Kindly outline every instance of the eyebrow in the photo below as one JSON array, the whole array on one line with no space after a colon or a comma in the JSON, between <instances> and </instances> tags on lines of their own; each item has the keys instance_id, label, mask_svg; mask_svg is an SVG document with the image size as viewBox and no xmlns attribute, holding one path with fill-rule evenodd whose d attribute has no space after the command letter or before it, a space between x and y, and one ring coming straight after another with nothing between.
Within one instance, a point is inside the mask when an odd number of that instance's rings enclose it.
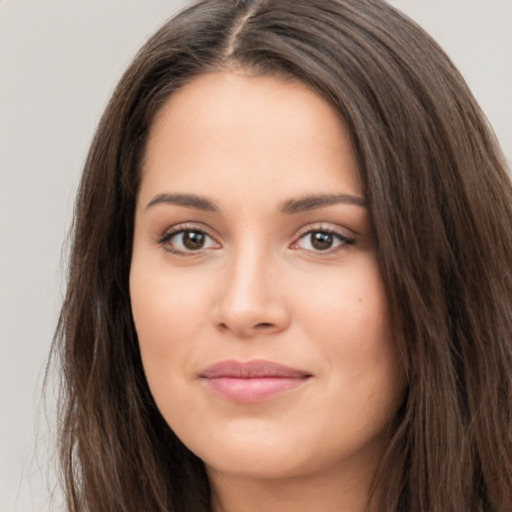
<instances>
[{"instance_id":1,"label":"eyebrow","mask_svg":"<svg viewBox=\"0 0 512 512\"><path fill-rule=\"evenodd\" d=\"M164 193L156 195L147 205L146 209L150 208L158 204L166 203L167 204L173 204L190 208L211 212L219 212L219 208L215 204L215 203L208 199L203 197L191 194L173 194Z\"/></svg>"},{"instance_id":2,"label":"eyebrow","mask_svg":"<svg viewBox=\"0 0 512 512\"><path fill-rule=\"evenodd\" d=\"M281 209L281 212L287 214L295 214L319 208L321 208L337 204L346 204L358 206L364 208L368 207L366 201L361 197L348 194L320 194L318 195L312 195L297 199L293 199L285 202Z\"/></svg>"},{"instance_id":3,"label":"eyebrow","mask_svg":"<svg viewBox=\"0 0 512 512\"><path fill-rule=\"evenodd\" d=\"M287 201L280 207L280 212L284 214L296 214L337 204L347 204L367 208L366 201L361 197L348 194L317 194ZM171 204L210 212L219 213L220 209L214 202L204 197L191 194L174 194L162 193L157 195L147 204L146 210L158 204Z\"/></svg>"}]
</instances>

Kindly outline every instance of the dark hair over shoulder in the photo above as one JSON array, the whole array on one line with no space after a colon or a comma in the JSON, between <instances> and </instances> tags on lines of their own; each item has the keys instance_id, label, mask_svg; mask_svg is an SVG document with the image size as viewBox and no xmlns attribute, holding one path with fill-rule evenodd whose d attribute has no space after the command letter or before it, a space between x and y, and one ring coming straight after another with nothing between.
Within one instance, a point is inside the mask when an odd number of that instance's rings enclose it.
<instances>
[{"instance_id":1,"label":"dark hair over shoulder","mask_svg":"<svg viewBox=\"0 0 512 512\"><path fill-rule=\"evenodd\" d=\"M168 96L201 73L240 67L253 73L294 78L306 83L337 110L349 129L358 160L373 224L379 260L408 381L408 393L395 419L394 436L375 480L385 481L389 512L506 511L512 502L512 191L502 155L484 117L459 73L433 40L409 20L381 0L269 0L265 1L203 0L171 19L145 44L121 80L101 120L87 159L76 204L68 286L53 349L63 365L60 452L69 511L208 511L209 489L204 466L176 437L157 411L145 379L130 307L129 277L135 206L146 139L155 114Z\"/></svg>"}]
</instances>

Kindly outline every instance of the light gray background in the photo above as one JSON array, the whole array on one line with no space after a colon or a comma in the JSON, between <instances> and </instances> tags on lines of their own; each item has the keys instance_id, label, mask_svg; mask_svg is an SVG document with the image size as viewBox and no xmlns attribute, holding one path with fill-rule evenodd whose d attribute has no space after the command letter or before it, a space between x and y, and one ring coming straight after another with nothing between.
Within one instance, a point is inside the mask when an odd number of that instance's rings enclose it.
<instances>
[{"instance_id":1,"label":"light gray background","mask_svg":"<svg viewBox=\"0 0 512 512\"><path fill-rule=\"evenodd\" d=\"M55 481L48 461L50 441L47 425L53 410L51 396L44 413L40 396L40 385L62 295L65 263L60 256L70 220L74 195L85 155L97 121L118 78L142 42L171 14L188 2L184 0L32 0L0 0L0 359L0 512L59 510L59 498L50 503L48 485ZM391 0L422 25L438 40L462 71L494 127L509 161L512 157L512 0Z\"/></svg>"}]
</instances>

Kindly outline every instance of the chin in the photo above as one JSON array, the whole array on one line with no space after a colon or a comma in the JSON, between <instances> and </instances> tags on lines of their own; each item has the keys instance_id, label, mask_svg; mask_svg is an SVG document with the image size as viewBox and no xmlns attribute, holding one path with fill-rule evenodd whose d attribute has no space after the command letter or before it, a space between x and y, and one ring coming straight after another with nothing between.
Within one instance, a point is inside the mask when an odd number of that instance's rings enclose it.
<instances>
[{"instance_id":1,"label":"chin","mask_svg":"<svg viewBox=\"0 0 512 512\"><path fill-rule=\"evenodd\" d=\"M208 430L207 434L199 436L185 436L181 438L185 445L199 457L203 460L209 470L249 477L266 478L284 478L304 473L312 460L299 448L305 444L298 435L290 435L290 429L274 426L267 420L257 420L235 421L218 429L212 426Z\"/></svg>"},{"instance_id":2,"label":"chin","mask_svg":"<svg viewBox=\"0 0 512 512\"><path fill-rule=\"evenodd\" d=\"M384 442L380 435L362 444L360 438L344 438L338 435L338 443L332 441L337 437L332 432L327 436L321 436L313 425L308 426L296 424L284 427L262 419L258 420L253 419L244 421L240 420L222 426L220 430L210 429L207 437L184 440L191 450L203 460L210 474L230 474L241 478L262 479L287 479L328 472L337 466L341 469L345 466L344 461L350 464L362 457L370 460L373 465L378 459L378 454ZM364 453L370 453L369 458Z\"/></svg>"},{"instance_id":3,"label":"chin","mask_svg":"<svg viewBox=\"0 0 512 512\"><path fill-rule=\"evenodd\" d=\"M310 458L302 458L296 454L284 453L276 448L260 448L257 444L251 447L235 445L219 454L205 454L201 457L205 463L209 473L218 473L235 475L240 478L257 479L286 479L303 476L315 470Z\"/></svg>"}]
</instances>

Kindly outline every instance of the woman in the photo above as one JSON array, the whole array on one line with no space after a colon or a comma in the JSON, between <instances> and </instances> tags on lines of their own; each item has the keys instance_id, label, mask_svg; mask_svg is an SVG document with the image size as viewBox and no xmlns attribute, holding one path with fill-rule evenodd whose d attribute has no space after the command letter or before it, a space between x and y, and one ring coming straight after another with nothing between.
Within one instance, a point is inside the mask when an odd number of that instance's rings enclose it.
<instances>
[{"instance_id":1,"label":"woman","mask_svg":"<svg viewBox=\"0 0 512 512\"><path fill-rule=\"evenodd\" d=\"M512 190L498 146L466 85L445 55L425 33L382 1L343 0L265 1L206 0L180 13L147 42L121 80L102 119L88 156L77 201L68 290L56 339L64 370L61 453L69 510L202 510L505 511L512 505L511 385L512 279Z\"/></svg>"}]
</instances>

